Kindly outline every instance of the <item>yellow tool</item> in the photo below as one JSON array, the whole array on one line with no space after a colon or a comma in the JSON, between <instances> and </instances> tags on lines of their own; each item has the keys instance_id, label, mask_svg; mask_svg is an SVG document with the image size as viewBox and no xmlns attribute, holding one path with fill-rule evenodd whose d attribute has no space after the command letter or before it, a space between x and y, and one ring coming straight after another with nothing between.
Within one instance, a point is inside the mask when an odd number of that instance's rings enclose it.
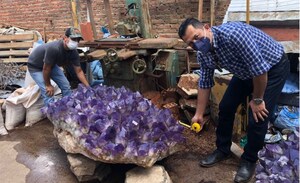
<instances>
[{"instance_id":1,"label":"yellow tool","mask_svg":"<svg viewBox=\"0 0 300 183\"><path fill-rule=\"evenodd\" d=\"M202 129L201 125L200 124L195 122L195 123L192 124L192 126L186 124L180 121L179 120L179 124L181 124L181 125L190 129L193 131L195 131L197 133L201 131Z\"/></svg>"}]
</instances>

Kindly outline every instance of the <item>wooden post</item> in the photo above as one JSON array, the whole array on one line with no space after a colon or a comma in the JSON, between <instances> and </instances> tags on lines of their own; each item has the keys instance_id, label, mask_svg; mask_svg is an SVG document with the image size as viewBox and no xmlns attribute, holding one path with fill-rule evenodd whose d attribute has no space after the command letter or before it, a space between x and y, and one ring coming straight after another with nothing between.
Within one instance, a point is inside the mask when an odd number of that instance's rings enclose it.
<instances>
[{"instance_id":1,"label":"wooden post","mask_svg":"<svg viewBox=\"0 0 300 183\"><path fill-rule=\"evenodd\" d=\"M43 41L46 43L47 42L46 37L46 28L44 24L43 27Z\"/></svg>"},{"instance_id":2,"label":"wooden post","mask_svg":"<svg viewBox=\"0 0 300 183\"><path fill-rule=\"evenodd\" d=\"M95 25L94 17L93 15L92 4L91 0L87 0L87 6L89 19L92 27L93 35L95 41L97 38L97 33Z\"/></svg>"},{"instance_id":3,"label":"wooden post","mask_svg":"<svg viewBox=\"0 0 300 183\"><path fill-rule=\"evenodd\" d=\"M76 0L71 0L72 17L73 21L73 25L75 28L79 28L78 16L77 11L78 13L77 9L77 5Z\"/></svg>"},{"instance_id":4,"label":"wooden post","mask_svg":"<svg viewBox=\"0 0 300 183\"><path fill-rule=\"evenodd\" d=\"M112 15L111 11L110 2L109 0L104 0L105 9L108 22L108 23L110 34L114 34L114 28Z\"/></svg>"},{"instance_id":5,"label":"wooden post","mask_svg":"<svg viewBox=\"0 0 300 183\"><path fill-rule=\"evenodd\" d=\"M247 3L246 6L246 23L249 24L250 22L250 0L247 0L246 3Z\"/></svg>"},{"instance_id":6,"label":"wooden post","mask_svg":"<svg viewBox=\"0 0 300 183\"><path fill-rule=\"evenodd\" d=\"M149 5L148 0L141 0L141 18L142 34L144 38L151 38L153 37L152 32L152 26L149 10Z\"/></svg>"},{"instance_id":7,"label":"wooden post","mask_svg":"<svg viewBox=\"0 0 300 183\"><path fill-rule=\"evenodd\" d=\"M199 0L198 7L198 20L202 22L203 16L203 0Z\"/></svg>"},{"instance_id":8,"label":"wooden post","mask_svg":"<svg viewBox=\"0 0 300 183\"><path fill-rule=\"evenodd\" d=\"M214 23L215 19L215 0L211 0L210 2L211 4L210 9L211 13L210 16L210 25L213 26L215 22Z\"/></svg>"}]
</instances>

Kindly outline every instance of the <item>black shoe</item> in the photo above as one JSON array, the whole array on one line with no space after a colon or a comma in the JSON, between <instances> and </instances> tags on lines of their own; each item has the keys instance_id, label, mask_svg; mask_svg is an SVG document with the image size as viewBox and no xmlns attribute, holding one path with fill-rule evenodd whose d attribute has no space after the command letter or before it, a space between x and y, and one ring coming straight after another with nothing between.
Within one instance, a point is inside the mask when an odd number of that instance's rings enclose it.
<instances>
[{"instance_id":1,"label":"black shoe","mask_svg":"<svg viewBox=\"0 0 300 183\"><path fill-rule=\"evenodd\" d=\"M215 150L215 151L207 156L199 162L200 166L206 167L210 167L221 161L228 159L231 155L230 154L226 154L218 150Z\"/></svg>"},{"instance_id":2,"label":"black shoe","mask_svg":"<svg viewBox=\"0 0 300 183\"><path fill-rule=\"evenodd\" d=\"M256 165L256 163L250 162L246 160L242 159L240 163L239 168L235 177L234 182L237 183L245 183L249 181L252 177L255 171Z\"/></svg>"}]
</instances>

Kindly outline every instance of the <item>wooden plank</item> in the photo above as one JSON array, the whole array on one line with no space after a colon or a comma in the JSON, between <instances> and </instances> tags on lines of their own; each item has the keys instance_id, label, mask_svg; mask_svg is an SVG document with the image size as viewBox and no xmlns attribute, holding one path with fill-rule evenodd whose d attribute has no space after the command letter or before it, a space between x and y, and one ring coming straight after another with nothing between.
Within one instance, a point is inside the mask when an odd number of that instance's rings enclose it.
<instances>
[{"instance_id":1,"label":"wooden plank","mask_svg":"<svg viewBox=\"0 0 300 183\"><path fill-rule=\"evenodd\" d=\"M92 6L92 4L91 0L87 0L88 16L90 17L88 17L90 21L92 27L93 33L93 37L95 41L97 39L97 35L95 23L94 18Z\"/></svg>"},{"instance_id":2,"label":"wooden plank","mask_svg":"<svg viewBox=\"0 0 300 183\"><path fill-rule=\"evenodd\" d=\"M78 16L77 12L78 12L77 8L77 4L76 0L71 0L70 3L71 3L72 17L73 21L73 25L75 28L79 28Z\"/></svg>"},{"instance_id":3,"label":"wooden plank","mask_svg":"<svg viewBox=\"0 0 300 183\"><path fill-rule=\"evenodd\" d=\"M108 23L109 26L109 30L111 35L114 34L114 27L112 15L111 10L110 1L108 0L104 0L105 9Z\"/></svg>"},{"instance_id":4,"label":"wooden plank","mask_svg":"<svg viewBox=\"0 0 300 183\"><path fill-rule=\"evenodd\" d=\"M231 152L236 156L239 158L240 158L244 151L240 146L233 142L232 143L232 144L230 148Z\"/></svg>"},{"instance_id":5,"label":"wooden plank","mask_svg":"<svg viewBox=\"0 0 300 183\"><path fill-rule=\"evenodd\" d=\"M0 55L1 57L8 56L29 56L29 51L27 50L13 50L9 51L0 51Z\"/></svg>"},{"instance_id":6,"label":"wooden plank","mask_svg":"<svg viewBox=\"0 0 300 183\"><path fill-rule=\"evenodd\" d=\"M138 41L138 45L142 48L172 48L174 46L178 43L178 39L176 38L149 38L151 39L146 39L139 42Z\"/></svg>"},{"instance_id":7,"label":"wooden plank","mask_svg":"<svg viewBox=\"0 0 300 183\"><path fill-rule=\"evenodd\" d=\"M28 61L28 58L4 58L6 59L0 58L0 62L8 63L9 62L25 63Z\"/></svg>"},{"instance_id":8,"label":"wooden plank","mask_svg":"<svg viewBox=\"0 0 300 183\"><path fill-rule=\"evenodd\" d=\"M213 26L215 22L215 0L211 0L210 3L211 3L210 12L210 26Z\"/></svg>"},{"instance_id":9,"label":"wooden plank","mask_svg":"<svg viewBox=\"0 0 300 183\"><path fill-rule=\"evenodd\" d=\"M13 35L0 35L0 42L11 41L18 41L33 40L34 38L34 34L17 34Z\"/></svg>"},{"instance_id":10,"label":"wooden plank","mask_svg":"<svg viewBox=\"0 0 300 183\"><path fill-rule=\"evenodd\" d=\"M33 42L14 42L10 43L0 43L0 49L16 49L23 48L27 48L27 49L32 47L33 46Z\"/></svg>"},{"instance_id":11,"label":"wooden plank","mask_svg":"<svg viewBox=\"0 0 300 183\"><path fill-rule=\"evenodd\" d=\"M198 7L198 20L201 21L202 21L203 15L203 0L199 0Z\"/></svg>"}]
</instances>

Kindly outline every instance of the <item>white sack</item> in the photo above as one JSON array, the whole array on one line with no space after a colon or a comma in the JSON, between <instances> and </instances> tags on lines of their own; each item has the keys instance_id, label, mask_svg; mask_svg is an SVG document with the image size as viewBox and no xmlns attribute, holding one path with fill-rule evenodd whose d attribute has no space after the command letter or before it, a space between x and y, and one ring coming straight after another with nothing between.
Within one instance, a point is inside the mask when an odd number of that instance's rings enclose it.
<instances>
[{"instance_id":1,"label":"white sack","mask_svg":"<svg viewBox=\"0 0 300 183\"><path fill-rule=\"evenodd\" d=\"M2 107L1 107L0 108L0 135L4 135L8 134L4 124L3 114L2 113ZM0 107L1 105L0 103Z\"/></svg>"},{"instance_id":2,"label":"white sack","mask_svg":"<svg viewBox=\"0 0 300 183\"><path fill-rule=\"evenodd\" d=\"M46 115L42 114L41 110L44 105L43 99L41 98L39 98L33 105L26 109L26 119L25 126L31 126L45 118L46 118Z\"/></svg>"},{"instance_id":3,"label":"white sack","mask_svg":"<svg viewBox=\"0 0 300 183\"><path fill-rule=\"evenodd\" d=\"M25 120L26 109L25 108L22 104L14 104L7 101L6 102L6 113L5 122L5 126L7 130L11 130L15 128L17 126L22 122Z\"/></svg>"}]
</instances>

